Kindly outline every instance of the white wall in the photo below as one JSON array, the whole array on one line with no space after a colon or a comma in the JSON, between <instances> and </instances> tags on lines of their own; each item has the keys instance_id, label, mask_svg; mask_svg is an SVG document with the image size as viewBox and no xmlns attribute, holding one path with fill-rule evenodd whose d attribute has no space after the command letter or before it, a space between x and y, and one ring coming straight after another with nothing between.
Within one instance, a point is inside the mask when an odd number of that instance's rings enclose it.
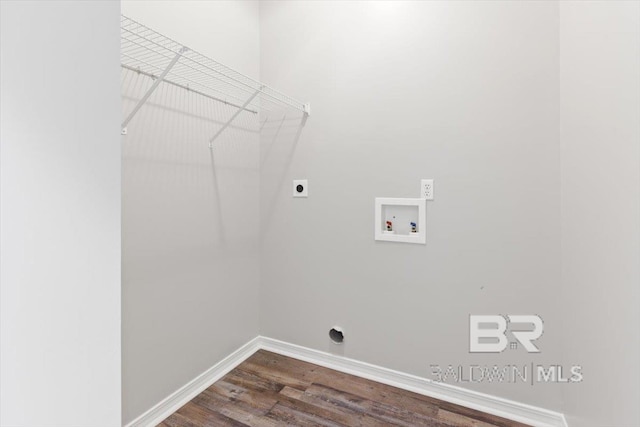
<instances>
[{"instance_id":1,"label":"white wall","mask_svg":"<svg viewBox=\"0 0 640 427\"><path fill-rule=\"evenodd\" d=\"M312 114L292 155L292 138L297 122L288 120L288 133L270 144L277 124L265 128L262 146L270 158L280 158L280 166L263 169L261 186L263 224L261 334L321 350L331 350L327 331L335 324L345 327L345 356L430 378L430 365L561 363L562 319L566 314L558 307L560 279L560 159L558 125L558 6L556 2L261 2L261 78L281 90L312 102ZM497 356L468 354L468 314L510 314L540 314L545 322L545 333L540 342L542 353L531 357L520 349ZM427 205L427 246L373 242L374 197L417 197L421 178L435 178L435 200ZM561 386L486 383L468 386L484 392L561 411ZM292 178L309 178L309 199L291 199Z\"/></svg>"},{"instance_id":2,"label":"white wall","mask_svg":"<svg viewBox=\"0 0 640 427\"><path fill-rule=\"evenodd\" d=\"M161 85L128 126L128 133L123 143L123 422L131 421L258 334L259 260L259 178L257 117L244 114L216 140L213 152L208 149L208 141L235 110L195 94L167 85ZM200 52L253 77L259 76L259 37L258 6L257 2L150 2L124 1L122 10L124 14ZM122 71L123 112L127 114L150 85L149 79L134 72Z\"/></svg>"},{"instance_id":3,"label":"white wall","mask_svg":"<svg viewBox=\"0 0 640 427\"><path fill-rule=\"evenodd\" d=\"M289 119L272 144L278 125L274 122L263 135L263 154L275 166L262 169L263 245L262 334L322 350L338 351L328 343L327 330L336 323L346 328L346 342L341 352L348 356L429 378L429 364L545 363L583 366L583 383L540 387L488 384L470 386L484 392L567 413L571 426L640 425L638 313L640 268L640 3L623 1L563 2L479 2L261 3L261 79L311 102L313 113L296 145L292 140L298 123ZM467 354L468 314L536 313L546 321L540 355L471 356ZM373 198L377 196L416 197L420 178L435 178L435 201L428 204L426 247L373 242ZM310 199L290 199L290 179L309 178Z\"/></svg>"},{"instance_id":4,"label":"white wall","mask_svg":"<svg viewBox=\"0 0 640 427\"><path fill-rule=\"evenodd\" d=\"M566 309L565 358L569 364L583 364L585 381L567 388L564 395L566 413L570 426L640 426L640 369L640 342L637 329L640 324L640 123L640 3L623 1L564 2L560 3L560 68L562 167L562 245L564 305Z\"/></svg>"},{"instance_id":5,"label":"white wall","mask_svg":"<svg viewBox=\"0 0 640 427\"><path fill-rule=\"evenodd\" d=\"M263 269L261 334L330 351L326 332L335 322L347 328L344 355L425 376L431 363L495 363L466 355L466 316L470 313L537 312L547 325L540 360L584 365L586 382L561 388L476 387L483 391L566 412L571 425L639 425L637 323L640 241L640 102L640 11L638 2L559 2L533 2L519 3L331 4L263 3L245 2L126 2L124 13L240 70L270 83L313 104L313 114L296 144L299 117L271 118L263 135L259 162L254 120L241 120L214 149L213 164L204 140L229 112L165 87L133 121L124 144L124 333L124 421L129 421L258 333L258 169L262 164ZM0 2L1 30L1 375L0 424L13 426L54 425L112 426L120 424L120 146L118 142L118 2ZM401 246L372 242L372 197L416 195L419 178L436 178L436 200L429 204L428 246ZM124 110L145 90L145 82L123 72ZM311 180L311 198L292 201L289 184L293 177ZM517 352L500 363L529 360ZM560 288L562 306L553 304Z\"/></svg>"},{"instance_id":6,"label":"white wall","mask_svg":"<svg viewBox=\"0 0 640 427\"><path fill-rule=\"evenodd\" d=\"M0 46L1 234L0 425L9 427L60 426L112 427L120 424L120 208L119 65L119 2L21 2L1 1L0 6Z\"/></svg>"}]
</instances>

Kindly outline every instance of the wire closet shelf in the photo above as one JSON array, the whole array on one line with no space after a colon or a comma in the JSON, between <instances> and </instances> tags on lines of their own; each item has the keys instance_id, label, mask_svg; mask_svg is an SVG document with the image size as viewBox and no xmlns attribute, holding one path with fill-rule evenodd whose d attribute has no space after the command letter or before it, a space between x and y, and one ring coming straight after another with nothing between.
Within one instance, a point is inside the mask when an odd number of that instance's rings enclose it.
<instances>
[{"instance_id":1,"label":"wire closet shelf","mask_svg":"<svg viewBox=\"0 0 640 427\"><path fill-rule=\"evenodd\" d=\"M122 68L140 73L153 79L154 83L121 124L125 135L127 125L160 83L170 84L215 100L238 109L236 113L211 141L239 114L244 111L255 114L261 111L269 112L275 110L290 109L299 110L308 116L310 112L309 105L295 99L187 47L128 17L121 15L121 64Z\"/></svg>"}]
</instances>

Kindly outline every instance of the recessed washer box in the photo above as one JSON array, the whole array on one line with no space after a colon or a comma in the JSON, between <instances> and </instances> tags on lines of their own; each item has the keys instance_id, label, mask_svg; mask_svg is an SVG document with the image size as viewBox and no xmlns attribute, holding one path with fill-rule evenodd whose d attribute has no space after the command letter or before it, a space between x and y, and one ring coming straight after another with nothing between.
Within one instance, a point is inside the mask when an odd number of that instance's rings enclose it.
<instances>
[{"instance_id":1,"label":"recessed washer box","mask_svg":"<svg viewBox=\"0 0 640 427\"><path fill-rule=\"evenodd\" d=\"M375 198L375 240L405 243L426 244L426 199L420 198ZM390 231L388 222L390 222Z\"/></svg>"}]
</instances>

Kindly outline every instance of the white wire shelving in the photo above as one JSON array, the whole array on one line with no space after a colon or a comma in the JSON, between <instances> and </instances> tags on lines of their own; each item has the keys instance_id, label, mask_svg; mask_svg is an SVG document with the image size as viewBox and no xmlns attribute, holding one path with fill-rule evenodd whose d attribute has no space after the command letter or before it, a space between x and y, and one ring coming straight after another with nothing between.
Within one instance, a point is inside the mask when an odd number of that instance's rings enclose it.
<instances>
[{"instance_id":1,"label":"white wire shelving","mask_svg":"<svg viewBox=\"0 0 640 427\"><path fill-rule=\"evenodd\" d=\"M310 104L301 102L187 47L128 17L121 15L121 67L144 75L154 80L152 85L125 118L122 123L122 133L126 135L127 126L160 84L173 85L238 109L210 139L210 144L243 112L256 114L260 111L270 112L275 109L292 109L300 111L307 117L310 113Z\"/></svg>"}]
</instances>

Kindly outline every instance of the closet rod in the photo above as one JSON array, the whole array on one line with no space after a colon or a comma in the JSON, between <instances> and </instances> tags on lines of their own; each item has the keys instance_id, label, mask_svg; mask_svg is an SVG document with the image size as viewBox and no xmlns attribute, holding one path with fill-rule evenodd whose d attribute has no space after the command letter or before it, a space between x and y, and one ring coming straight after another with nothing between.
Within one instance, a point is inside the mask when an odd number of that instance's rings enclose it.
<instances>
[{"instance_id":1,"label":"closet rod","mask_svg":"<svg viewBox=\"0 0 640 427\"><path fill-rule=\"evenodd\" d=\"M221 90L210 86L210 85L199 82L183 75L179 77L185 82L179 85L195 91L191 85L203 88L196 92L207 95L204 91L208 90L220 95L217 96L209 95L210 99L219 100L230 105L239 106L240 104L231 103L225 98L219 98L219 96L224 96L233 98L244 101L244 98L229 93L225 93ZM160 72L163 70L159 66L152 64L144 60L134 58L128 54L122 53L122 57L128 59L135 60L138 65L137 67L133 67L122 64L120 66L131 68L137 71L142 71L141 66L147 66ZM247 109L247 112L258 111L256 110ZM262 107L263 110L269 110L268 108ZM254 109L258 106L251 105ZM152 72L147 73L154 75Z\"/></svg>"},{"instance_id":2,"label":"closet rod","mask_svg":"<svg viewBox=\"0 0 640 427\"><path fill-rule=\"evenodd\" d=\"M181 84L165 78L163 81L168 84L191 92L218 102L220 102L230 106L238 108L242 108L242 106L228 101L224 99L213 96L192 88L186 85ZM131 67L127 65L122 64L121 67L123 68L154 79L158 79L158 76L148 72L142 70L138 68ZM245 107L243 110L254 114L259 112Z\"/></svg>"}]
</instances>

